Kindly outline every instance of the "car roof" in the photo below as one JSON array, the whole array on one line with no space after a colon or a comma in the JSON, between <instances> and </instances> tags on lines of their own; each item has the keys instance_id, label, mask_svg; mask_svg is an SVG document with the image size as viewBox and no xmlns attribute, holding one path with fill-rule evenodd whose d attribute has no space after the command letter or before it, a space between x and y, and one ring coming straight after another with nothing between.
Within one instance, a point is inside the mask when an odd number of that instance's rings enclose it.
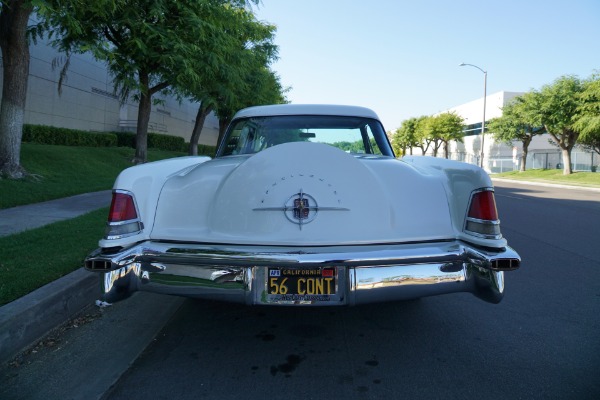
<instances>
[{"instance_id":1,"label":"car roof","mask_svg":"<svg viewBox=\"0 0 600 400\"><path fill-rule=\"evenodd\" d=\"M370 109L364 107L344 105L308 104L278 104L274 105L256 106L243 109L239 111L235 114L234 119L239 118L264 116L285 115L322 115L345 116L356 116L370 118L379 120L377 114Z\"/></svg>"}]
</instances>

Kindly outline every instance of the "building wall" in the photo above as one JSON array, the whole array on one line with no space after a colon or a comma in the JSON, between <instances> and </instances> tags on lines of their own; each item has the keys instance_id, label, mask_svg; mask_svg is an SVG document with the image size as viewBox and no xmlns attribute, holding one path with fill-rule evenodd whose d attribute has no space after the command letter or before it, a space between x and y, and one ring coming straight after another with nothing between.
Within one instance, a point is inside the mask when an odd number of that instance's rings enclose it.
<instances>
[{"instance_id":1,"label":"building wall","mask_svg":"<svg viewBox=\"0 0 600 400\"><path fill-rule=\"evenodd\" d=\"M511 145L495 141L491 132L486 132L483 140L484 154L484 169L489 172L502 172L519 168L521 155L523 151L521 142L516 141ZM563 160L560 149L552 143L548 134L544 134L534 137L528 148L527 168L557 168ZM452 141L449 146L449 158L474 164L480 165L480 159L482 143L482 137L480 133L475 135L464 136L463 142ZM454 107L442 112L455 112L466 120L464 125L481 124L483 113L483 98ZM486 121L501 116L503 107L513 98L523 93L517 92L507 92L503 91L486 96ZM577 148L572 153L572 162L576 170L588 170L597 163L598 157L592 158L592 154ZM421 149L413 148L413 154L421 154ZM439 149L438 157L443 157L443 149ZM431 148L426 155L433 155Z\"/></svg>"},{"instance_id":2,"label":"building wall","mask_svg":"<svg viewBox=\"0 0 600 400\"><path fill-rule=\"evenodd\" d=\"M493 118L500 117L502 114L502 108L513 98L522 94L522 92L510 92L502 91L486 96L486 122ZM483 115L483 96L482 98L457 106L443 112L455 112L465 119L465 124L481 123Z\"/></svg>"},{"instance_id":3,"label":"building wall","mask_svg":"<svg viewBox=\"0 0 600 400\"><path fill-rule=\"evenodd\" d=\"M58 93L59 72L65 60L64 56L44 42L40 41L30 46L31 63L24 119L26 124L46 125L91 131L136 131L138 104L131 97L125 104L121 104L118 98L113 92L113 82L105 65L97 61L89 54L77 54L72 56L68 70L67 78L62 87L62 94ZM182 137L189 142L195 121L199 104L184 100L180 103L174 97L155 95L154 99L162 99L165 103L152 106L149 131L168 134ZM215 146L218 135L218 120L213 113L207 117L198 143ZM57 67L53 69L53 63L58 63Z\"/></svg>"}]
</instances>

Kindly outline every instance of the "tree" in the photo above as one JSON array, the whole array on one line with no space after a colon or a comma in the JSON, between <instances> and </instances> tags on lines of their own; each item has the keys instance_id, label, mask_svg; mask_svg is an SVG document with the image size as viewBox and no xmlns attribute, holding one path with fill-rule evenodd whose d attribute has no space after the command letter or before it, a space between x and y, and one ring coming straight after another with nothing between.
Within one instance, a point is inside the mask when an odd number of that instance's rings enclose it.
<instances>
[{"instance_id":1,"label":"tree","mask_svg":"<svg viewBox=\"0 0 600 400\"><path fill-rule=\"evenodd\" d=\"M444 145L444 158L448 159L448 145L451 140L462 142L463 138L463 125L464 121L463 118L458 115L454 112L446 112L448 113L443 113L433 118L431 126L434 131L433 133L433 137Z\"/></svg>"},{"instance_id":2,"label":"tree","mask_svg":"<svg viewBox=\"0 0 600 400\"><path fill-rule=\"evenodd\" d=\"M66 53L90 51L98 60L105 61L114 79L115 87L124 102L132 92L140 103L137 121L135 163L145 162L147 158L147 132L153 95L170 88L182 87L193 82L205 82L211 79L217 79L219 69L226 63L225 55L239 43L227 30L229 18L235 19L237 10L245 8L249 3L244 0L98 0L93 2L67 1L61 11L49 15L49 25L53 26L54 44Z\"/></svg>"},{"instance_id":3,"label":"tree","mask_svg":"<svg viewBox=\"0 0 600 400\"><path fill-rule=\"evenodd\" d=\"M583 90L580 95L581 102L578 107L577 111L576 120L573 125L576 130L580 132L579 141L583 146L600 154L600 74L596 73L591 78L584 82Z\"/></svg>"},{"instance_id":4,"label":"tree","mask_svg":"<svg viewBox=\"0 0 600 400\"><path fill-rule=\"evenodd\" d=\"M514 141L520 141L522 145L520 168L521 173L526 170L526 163L528 152L528 148L534 136L546 133L542 126L536 125L534 94L530 92L515 98L502 109L502 116L489 121L488 126L495 140L503 142L512 146Z\"/></svg>"},{"instance_id":5,"label":"tree","mask_svg":"<svg viewBox=\"0 0 600 400\"><path fill-rule=\"evenodd\" d=\"M243 108L256 105L279 104L288 103L285 94L290 89L282 87L279 76L265 66L257 70L249 72L247 78L247 85L240 87L240 91L230 98L221 100L215 110L216 115L219 119L219 138L217 143L220 143L227 127L237 111Z\"/></svg>"},{"instance_id":6,"label":"tree","mask_svg":"<svg viewBox=\"0 0 600 400\"><path fill-rule=\"evenodd\" d=\"M417 147L418 143L416 138L418 126L419 118L413 117L402 122L400 127L392 134L391 141L394 152L398 155L405 155L407 148L411 156L413 153L413 147Z\"/></svg>"},{"instance_id":7,"label":"tree","mask_svg":"<svg viewBox=\"0 0 600 400\"><path fill-rule=\"evenodd\" d=\"M190 86L181 89L193 100L200 102L199 108L189 147L189 155L196 155L198 142L205 119L210 112L218 109L221 103L233 103L237 97L248 90L249 77L256 74L260 74L261 70L273 62L277 57L277 47L273 43L275 26L257 21L253 13L245 9L238 9L236 13L237 19L231 18L227 20L228 25L228 32L238 40L237 48L233 48L226 55L226 63L219 68L217 79L211 79L204 81L192 82Z\"/></svg>"},{"instance_id":8,"label":"tree","mask_svg":"<svg viewBox=\"0 0 600 400\"><path fill-rule=\"evenodd\" d=\"M568 175L572 173L571 160L571 153L579 138L579 131L573 126L577 120L578 110L581 102L580 97L583 90L583 85L580 79L574 76L564 76L557 79L551 84L543 86L541 90L532 92L530 100L534 125L543 126L552 139L562 150L563 162L563 174Z\"/></svg>"},{"instance_id":9,"label":"tree","mask_svg":"<svg viewBox=\"0 0 600 400\"><path fill-rule=\"evenodd\" d=\"M427 117L419 121L417 133L420 140L425 145L421 147L424 155L428 147L432 146L434 158L438 156L439 150L443 144L445 158L448 158L448 143L452 140L457 140L462 141L463 123L463 119L453 112L448 112L433 116Z\"/></svg>"},{"instance_id":10,"label":"tree","mask_svg":"<svg viewBox=\"0 0 600 400\"><path fill-rule=\"evenodd\" d=\"M27 30L29 18L33 10L33 2L26 0L8 0L0 2L0 46L2 54L3 72L2 98L0 106L0 177L5 176L11 179L16 179L24 177L26 173L20 162L20 155L23 123L28 81L30 57L27 36Z\"/></svg>"},{"instance_id":11,"label":"tree","mask_svg":"<svg viewBox=\"0 0 600 400\"><path fill-rule=\"evenodd\" d=\"M428 116L422 116L417 119L415 133L415 139L416 147L420 148L422 152L422 155L425 155L428 150L433 142L434 142L434 138L431 136L430 121L432 117Z\"/></svg>"},{"instance_id":12,"label":"tree","mask_svg":"<svg viewBox=\"0 0 600 400\"><path fill-rule=\"evenodd\" d=\"M61 3L51 0L0 0L0 47L2 52L3 74L2 97L0 108L0 177L5 176L12 179L18 179L24 177L27 173L20 163L20 155L29 72L30 55L29 50L29 39L35 39L42 36L48 27L48 23L44 20L43 16L56 11L62 12ZM34 10L43 19L29 27L29 20ZM100 14L103 8L97 9Z\"/></svg>"}]
</instances>

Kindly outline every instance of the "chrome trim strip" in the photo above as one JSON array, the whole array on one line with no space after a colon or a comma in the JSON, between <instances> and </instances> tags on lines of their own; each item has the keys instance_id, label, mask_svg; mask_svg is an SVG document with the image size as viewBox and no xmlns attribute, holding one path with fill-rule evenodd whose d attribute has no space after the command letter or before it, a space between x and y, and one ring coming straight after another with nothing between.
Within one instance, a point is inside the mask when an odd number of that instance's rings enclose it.
<instances>
[{"instance_id":1,"label":"chrome trim strip","mask_svg":"<svg viewBox=\"0 0 600 400\"><path fill-rule=\"evenodd\" d=\"M496 267L519 268L521 258L509 247L497 250L482 250L460 241L419 244L360 246L314 247L308 248L179 244L147 241L115 253L99 249L87 258L85 264L87 269L103 273L104 300L111 302L121 300L139 290L159 293L251 304L273 304L265 301L268 266L303 268L327 265L338 267L339 296L332 301L315 303L309 305L350 305L381 301L400 300L456 292L470 292L487 301L495 303L501 301L503 290L503 272ZM94 265L102 266L102 270L95 270ZM111 267L108 272L105 268L109 262Z\"/></svg>"},{"instance_id":2,"label":"chrome trim strip","mask_svg":"<svg viewBox=\"0 0 600 400\"><path fill-rule=\"evenodd\" d=\"M485 220L469 217L467 217L466 220L472 222L484 225L500 225L500 220Z\"/></svg>"}]
</instances>

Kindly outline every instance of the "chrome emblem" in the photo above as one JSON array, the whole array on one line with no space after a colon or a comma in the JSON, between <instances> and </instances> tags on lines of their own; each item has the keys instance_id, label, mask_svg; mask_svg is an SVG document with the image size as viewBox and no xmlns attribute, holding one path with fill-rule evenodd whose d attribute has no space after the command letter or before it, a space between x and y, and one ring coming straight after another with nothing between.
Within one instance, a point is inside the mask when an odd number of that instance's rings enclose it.
<instances>
[{"instance_id":1,"label":"chrome emblem","mask_svg":"<svg viewBox=\"0 0 600 400\"><path fill-rule=\"evenodd\" d=\"M253 211L283 211L287 219L291 222L299 225L302 230L302 226L311 222L317 217L319 211L349 211L349 209L340 207L320 207L314 197L304 192L301 188L300 191L288 198L283 207L268 207L254 208Z\"/></svg>"},{"instance_id":2,"label":"chrome emblem","mask_svg":"<svg viewBox=\"0 0 600 400\"><path fill-rule=\"evenodd\" d=\"M306 224L312 221L316 218L319 209L316 200L311 196L301 191L293 195L287 200L284 207L286 218L292 222L301 225Z\"/></svg>"}]
</instances>

